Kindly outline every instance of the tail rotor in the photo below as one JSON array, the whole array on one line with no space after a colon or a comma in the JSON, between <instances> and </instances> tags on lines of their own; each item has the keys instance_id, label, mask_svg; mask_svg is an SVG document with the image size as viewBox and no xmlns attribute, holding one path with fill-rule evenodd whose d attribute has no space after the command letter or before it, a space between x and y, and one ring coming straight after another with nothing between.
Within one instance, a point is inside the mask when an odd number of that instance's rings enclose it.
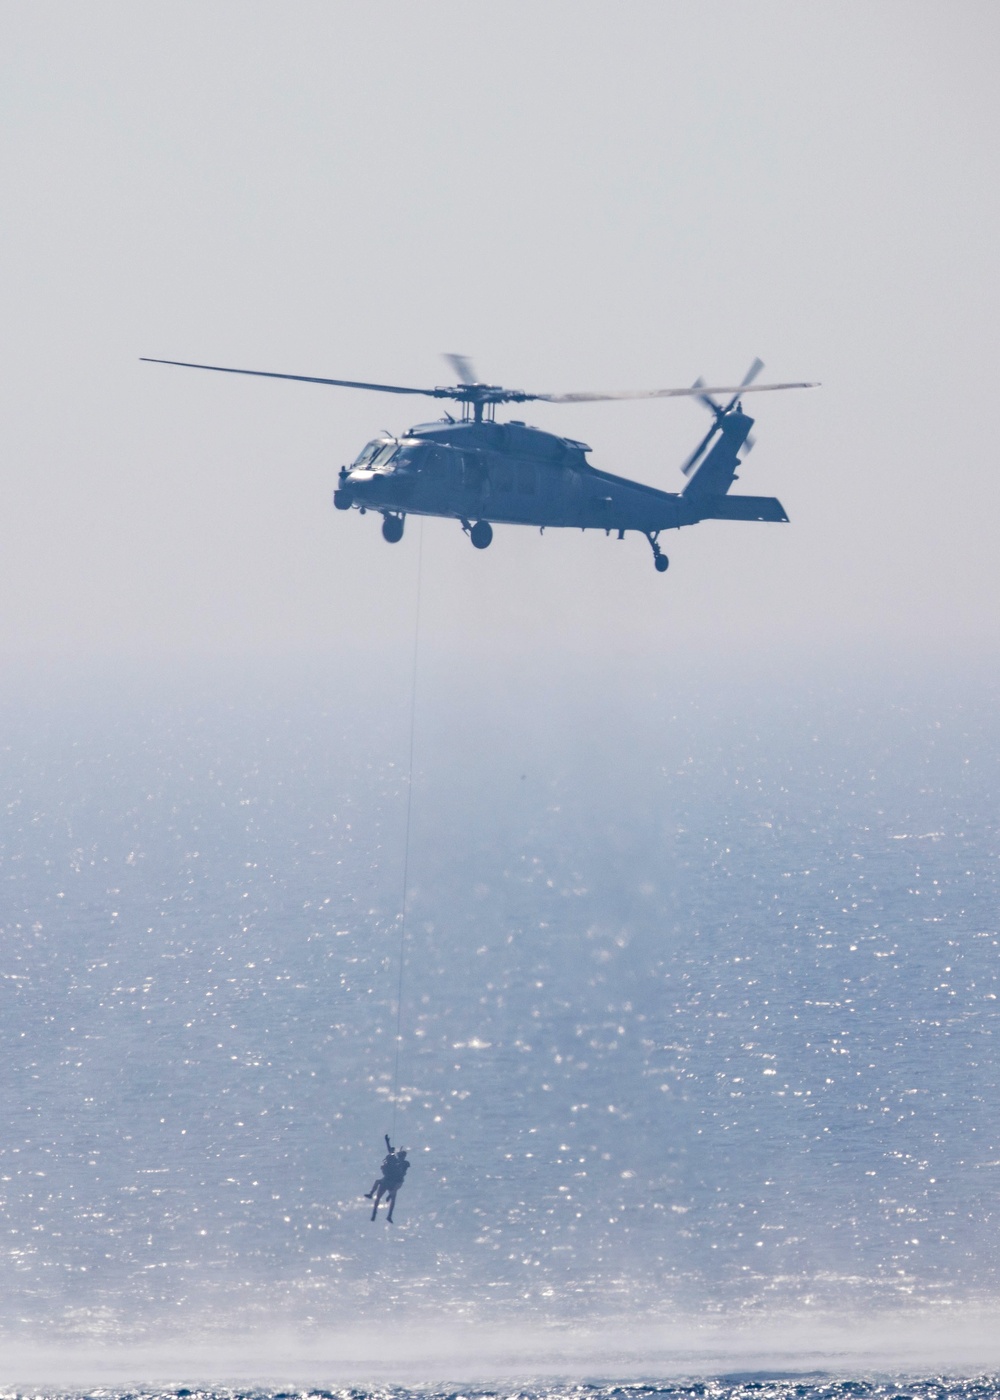
<instances>
[{"instance_id":1,"label":"tail rotor","mask_svg":"<svg viewBox=\"0 0 1000 1400\"><path fill-rule=\"evenodd\" d=\"M744 376L737 391L726 405L721 405L708 393L697 393L696 397L707 407L714 417L713 423L704 437L682 466L682 471L685 476L689 476L701 460L715 436L721 429L723 421L739 403L740 392L751 384L764 368L764 363L757 357ZM704 380L699 377L692 388L697 391L703 387ZM749 452L753 445L753 439L748 437L744 449Z\"/></svg>"}]
</instances>

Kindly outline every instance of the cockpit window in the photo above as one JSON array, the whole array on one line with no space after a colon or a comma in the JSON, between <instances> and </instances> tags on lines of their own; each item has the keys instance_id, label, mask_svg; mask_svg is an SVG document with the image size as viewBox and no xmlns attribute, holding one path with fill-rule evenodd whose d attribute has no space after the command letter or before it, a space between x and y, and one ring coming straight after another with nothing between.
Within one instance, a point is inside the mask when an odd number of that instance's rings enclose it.
<instances>
[{"instance_id":1,"label":"cockpit window","mask_svg":"<svg viewBox=\"0 0 1000 1400\"><path fill-rule=\"evenodd\" d=\"M381 449L373 459L370 464L373 469L387 464L393 457L398 449L398 445L395 441L383 444Z\"/></svg>"},{"instance_id":2,"label":"cockpit window","mask_svg":"<svg viewBox=\"0 0 1000 1400\"><path fill-rule=\"evenodd\" d=\"M369 442L364 448L352 464L353 468L358 469L366 467L386 444L383 439L377 439Z\"/></svg>"}]
</instances>

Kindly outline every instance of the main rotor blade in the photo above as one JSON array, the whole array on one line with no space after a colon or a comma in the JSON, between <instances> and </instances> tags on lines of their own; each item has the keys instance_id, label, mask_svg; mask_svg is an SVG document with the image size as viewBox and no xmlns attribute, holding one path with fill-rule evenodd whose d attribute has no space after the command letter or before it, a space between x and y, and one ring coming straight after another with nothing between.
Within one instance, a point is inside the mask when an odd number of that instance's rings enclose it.
<instances>
[{"instance_id":1,"label":"main rotor blade","mask_svg":"<svg viewBox=\"0 0 1000 1400\"><path fill-rule=\"evenodd\" d=\"M450 353L444 355L445 360L449 363L457 376L460 385L473 385L478 382L475 370L470 358L463 355Z\"/></svg>"},{"instance_id":2,"label":"main rotor blade","mask_svg":"<svg viewBox=\"0 0 1000 1400\"><path fill-rule=\"evenodd\" d=\"M750 384L734 386L698 386L642 391L593 392L558 394L523 394L523 400L535 400L558 403L656 399L686 396L733 395L739 396L749 392L761 392L819 387L818 382L788 382L773 384Z\"/></svg>"},{"instance_id":3,"label":"main rotor blade","mask_svg":"<svg viewBox=\"0 0 1000 1400\"><path fill-rule=\"evenodd\" d=\"M352 388L390 393L420 395L434 397L452 397L448 390L438 388L426 389L320 377L269 372L159 359L151 357L139 357L144 362L158 363L223 372Z\"/></svg>"},{"instance_id":4,"label":"main rotor blade","mask_svg":"<svg viewBox=\"0 0 1000 1400\"><path fill-rule=\"evenodd\" d=\"M759 385L744 384L739 386L671 388L647 391L622 391L551 394L513 390L466 381L459 385L424 388L254 370L140 356L142 362L157 363L213 371L397 394L413 395L478 403L494 403L540 401L555 403L575 403L605 401L646 400L687 396L702 396L730 394L738 397L743 393L819 387L814 382L795 382ZM466 374L474 373L470 362L464 357L450 357L461 362L461 371Z\"/></svg>"}]
</instances>

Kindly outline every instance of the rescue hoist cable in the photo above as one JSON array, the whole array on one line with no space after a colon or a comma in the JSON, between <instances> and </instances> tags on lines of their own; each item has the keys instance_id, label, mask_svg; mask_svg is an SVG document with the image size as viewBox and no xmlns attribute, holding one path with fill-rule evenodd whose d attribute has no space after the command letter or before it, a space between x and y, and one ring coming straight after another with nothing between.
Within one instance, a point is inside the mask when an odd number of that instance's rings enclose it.
<instances>
[{"instance_id":1,"label":"rescue hoist cable","mask_svg":"<svg viewBox=\"0 0 1000 1400\"><path fill-rule=\"evenodd\" d=\"M403 992L406 946L406 926L410 853L415 725L415 709L419 650L422 570L422 545L423 523L421 518L418 534L418 552L413 651L412 656L407 791L402 889L399 923L398 968L395 1045L392 1091L392 1139L395 1143L400 1058L401 1054Z\"/></svg>"}]
</instances>

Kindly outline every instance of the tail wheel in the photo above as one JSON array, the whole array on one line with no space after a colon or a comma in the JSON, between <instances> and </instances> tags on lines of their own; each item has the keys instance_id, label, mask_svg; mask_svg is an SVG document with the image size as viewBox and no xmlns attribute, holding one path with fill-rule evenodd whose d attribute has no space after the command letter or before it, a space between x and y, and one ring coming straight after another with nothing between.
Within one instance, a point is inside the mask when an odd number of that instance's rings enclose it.
<instances>
[{"instance_id":1,"label":"tail wheel","mask_svg":"<svg viewBox=\"0 0 1000 1400\"><path fill-rule=\"evenodd\" d=\"M474 547L480 550L488 548L493 538L493 529L488 521L479 521L470 529L470 538Z\"/></svg>"},{"instance_id":2,"label":"tail wheel","mask_svg":"<svg viewBox=\"0 0 1000 1400\"><path fill-rule=\"evenodd\" d=\"M654 565L657 572L663 573L669 568L669 558L662 552L658 543L658 536L661 531L651 531L645 533L650 545L654 559Z\"/></svg>"}]
</instances>

